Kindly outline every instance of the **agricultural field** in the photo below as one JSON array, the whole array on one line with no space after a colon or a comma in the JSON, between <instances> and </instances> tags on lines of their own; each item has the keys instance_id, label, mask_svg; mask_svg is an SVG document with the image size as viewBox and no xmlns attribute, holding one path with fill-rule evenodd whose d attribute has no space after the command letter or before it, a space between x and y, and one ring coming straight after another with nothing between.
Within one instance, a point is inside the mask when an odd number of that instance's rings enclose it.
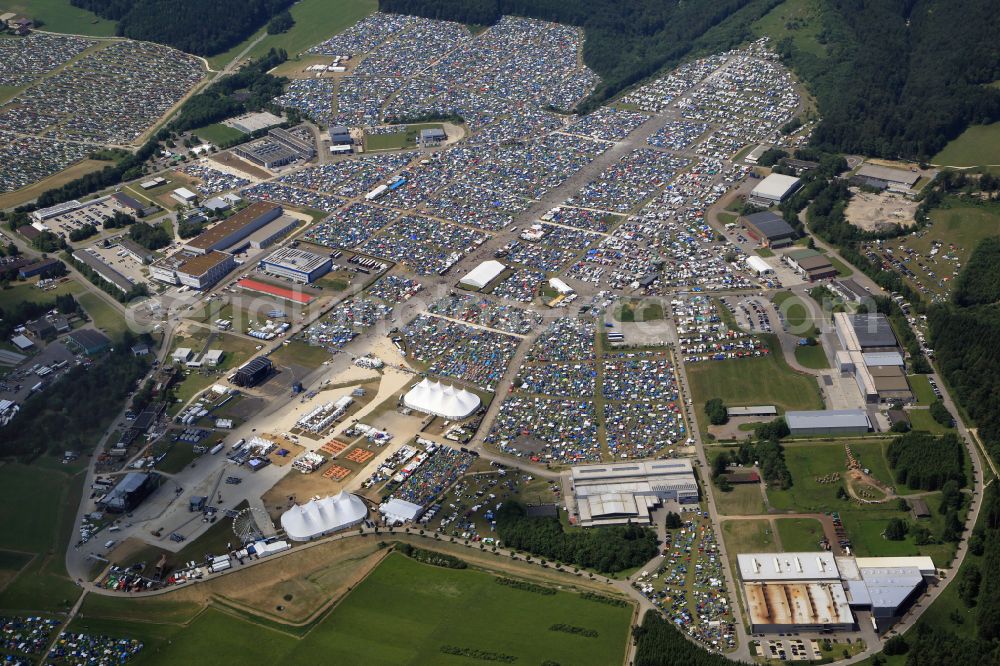
<instances>
[{"instance_id":1,"label":"agricultural field","mask_svg":"<svg viewBox=\"0 0 1000 666\"><path fill-rule=\"evenodd\" d=\"M102 615L99 601L72 628L79 630L113 629L117 635L141 638L149 643L140 664L196 663L214 658L222 664L263 659L277 663L303 663L328 660L332 654L345 663L387 664L410 663L468 664L468 657L446 654L441 649L446 646L491 652L516 657L519 663L536 664L550 660L564 663L601 665L621 662L627 638L632 609L589 601L570 591L547 595L495 583L497 577L482 571L445 569L419 563L399 554L391 554L331 612L307 627L307 632L272 621L262 623L246 613L209 607L186 625L147 626L145 622L114 621ZM566 624L598 631L596 638L548 630L553 624ZM181 620L192 611L190 606L177 603L164 609ZM126 606L111 602L105 612L118 613ZM143 609L141 614L158 616L160 607Z\"/></svg>"},{"instance_id":2,"label":"agricultural field","mask_svg":"<svg viewBox=\"0 0 1000 666\"><path fill-rule=\"evenodd\" d=\"M722 515L753 515L765 513L766 509L759 484L734 484L731 491L724 492L716 488L714 494L716 508Z\"/></svg>"},{"instance_id":3,"label":"agricultural field","mask_svg":"<svg viewBox=\"0 0 1000 666\"><path fill-rule=\"evenodd\" d=\"M308 48L342 31L377 10L376 0L302 0L291 7L290 11L295 23L291 29L284 33L276 35L267 35L263 29L247 40L226 52L209 58L209 64L212 69L218 70L222 68L258 38L263 38L248 52L247 57L251 59L264 55L272 48L284 48L292 59Z\"/></svg>"},{"instance_id":4,"label":"agricultural field","mask_svg":"<svg viewBox=\"0 0 1000 666\"><path fill-rule=\"evenodd\" d=\"M52 612L66 609L73 604L79 595L79 588L65 575L64 554L81 489L83 477L76 466L62 467L45 457L29 465L5 463L0 468L0 523L0 578L7 584L0 593L0 609L13 609L37 612ZM24 511L24 497L32 497L32 511Z\"/></svg>"},{"instance_id":5,"label":"agricultural field","mask_svg":"<svg viewBox=\"0 0 1000 666\"><path fill-rule=\"evenodd\" d=\"M962 167L984 165L995 165L1000 163L1000 123L995 123L988 125L974 125L965 130L959 137L948 143L943 150L933 157L932 163L938 165Z\"/></svg>"},{"instance_id":6,"label":"agricultural field","mask_svg":"<svg viewBox=\"0 0 1000 666\"><path fill-rule=\"evenodd\" d=\"M72 6L69 0L9 0L3 6L4 10L27 16L43 23L42 29L53 32L104 37L115 36L116 22L103 19L84 9Z\"/></svg>"},{"instance_id":7,"label":"agricultural field","mask_svg":"<svg viewBox=\"0 0 1000 666\"><path fill-rule=\"evenodd\" d=\"M795 410L822 409L822 404L818 385L814 377L797 373L788 367L780 353L779 345L775 339L770 345L772 352L768 356L687 364L686 369L694 404L701 406L710 398L721 398L726 405L774 404L780 411Z\"/></svg>"}]
</instances>

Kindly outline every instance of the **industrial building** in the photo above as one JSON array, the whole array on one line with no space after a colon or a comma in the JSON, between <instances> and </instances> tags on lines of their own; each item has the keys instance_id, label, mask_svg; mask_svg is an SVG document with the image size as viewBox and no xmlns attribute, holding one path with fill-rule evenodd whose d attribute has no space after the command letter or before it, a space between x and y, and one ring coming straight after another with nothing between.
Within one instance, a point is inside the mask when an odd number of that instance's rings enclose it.
<instances>
[{"instance_id":1,"label":"industrial building","mask_svg":"<svg viewBox=\"0 0 1000 666\"><path fill-rule=\"evenodd\" d=\"M80 328L69 333L65 340L68 346L75 351L89 356L99 353L107 349L111 346L111 340L101 332L95 329L87 328Z\"/></svg>"},{"instance_id":2,"label":"industrial building","mask_svg":"<svg viewBox=\"0 0 1000 666\"><path fill-rule=\"evenodd\" d=\"M300 159L307 160L311 159L316 156L317 152L315 145L307 129L301 128L299 132L286 130L281 128L275 128L268 131L268 135L271 139L295 152Z\"/></svg>"},{"instance_id":3,"label":"industrial building","mask_svg":"<svg viewBox=\"0 0 1000 666\"><path fill-rule=\"evenodd\" d=\"M759 406L753 406L731 407L727 408L727 414L730 418L739 417L758 417L775 418L779 415L776 406L770 405L763 405Z\"/></svg>"},{"instance_id":4,"label":"industrial building","mask_svg":"<svg viewBox=\"0 0 1000 666\"><path fill-rule=\"evenodd\" d=\"M117 206L126 212L140 218L145 216L147 207L134 198L121 192L117 192L109 196L110 200L114 201Z\"/></svg>"},{"instance_id":5,"label":"industrial building","mask_svg":"<svg viewBox=\"0 0 1000 666\"><path fill-rule=\"evenodd\" d=\"M190 205L196 202L197 198L197 194L186 188L182 187L176 189L171 193L171 197L180 203L186 205Z\"/></svg>"},{"instance_id":6,"label":"industrial building","mask_svg":"<svg viewBox=\"0 0 1000 666\"><path fill-rule=\"evenodd\" d=\"M872 427L866 411L857 409L839 410L788 411L784 414L786 422L792 435L807 435L867 433Z\"/></svg>"},{"instance_id":7,"label":"industrial building","mask_svg":"<svg viewBox=\"0 0 1000 666\"><path fill-rule=\"evenodd\" d=\"M403 397L403 403L407 408L455 421L465 419L478 409L482 403L478 395L466 390L443 385L439 382L426 378L412 387Z\"/></svg>"},{"instance_id":8,"label":"industrial building","mask_svg":"<svg viewBox=\"0 0 1000 666\"><path fill-rule=\"evenodd\" d=\"M367 517L368 509L364 502L357 496L341 491L338 495L326 497L322 499L314 499L303 505L296 505L282 514L280 520L283 529L291 541L307 541L319 538L359 524Z\"/></svg>"},{"instance_id":9,"label":"industrial building","mask_svg":"<svg viewBox=\"0 0 1000 666\"><path fill-rule=\"evenodd\" d=\"M475 268L463 277L459 282L460 285L471 289L478 290L482 289L501 274L507 268L504 264L495 260L489 260L481 263Z\"/></svg>"},{"instance_id":10,"label":"industrial building","mask_svg":"<svg viewBox=\"0 0 1000 666\"><path fill-rule=\"evenodd\" d=\"M267 137L239 145L232 149L235 154L253 163L268 169L274 169L289 164L299 158L298 153L290 148Z\"/></svg>"},{"instance_id":11,"label":"industrial building","mask_svg":"<svg viewBox=\"0 0 1000 666\"><path fill-rule=\"evenodd\" d=\"M908 193L916 184L920 178L919 172L899 169L866 163L857 172L852 180L873 187Z\"/></svg>"},{"instance_id":12,"label":"industrial building","mask_svg":"<svg viewBox=\"0 0 1000 666\"><path fill-rule=\"evenodd\" d=\"M252 359L239 368L229 379L233 384L243 387L252 387L264 380L270 373L273 366L271 361L266 357L257 357Z\"/></svg>"},{"instance_id":13,"label":"industrial building","mask_svg":"<svg viewBox=\"0 0 1000 666\"><path fill-rule=\"evenodd\" d=\"M159 487L161 478L159 474L154 473L128 472L110 492L99 500L98 504L104 507L106 511L114 513L123 513L131 511L138 507L147 497Z\"/></svg>"},{"instance_id":14,"label":"industrial building","mask_svg":"<svg viewBox=\"0 0 1000 666\"><path fill-rule=\"evenodd\" d=\"M859 390L867 403L891 402L896 401L910 402L914 397L905 374L905 362L899 351L887 352L868 352L842 350L837 352L837 365L841 373L854 374Z\"/></svg>"},{"instance_id":15,"label":"industrial building","mask_svg":"<svg viewBox=\"0 0 1000 666\"><path fill-rule=\"evenodd\" d=\"M859 303L871 297L871 293L866 289L852 279L845 279L843 280L835 280L830 283L829 288L846 301L854 303Z\"/></svg>"},{"instance_id":16,"label":"industrial building","mask_svg":"<svg viewBox=\"0 0 1000 666\"><path fill-rule=\"evenodd\" d=\"M216 250L224 250L230 248L270 222L278 218L284 210L280 205L263 201L256 201L240 211L186 242L185 247L194 252L203 254Z\"/></svg>"},{"instance_id":17,"label":"industrial building","mask_svg":"<svg viewBox=\"0 0 1000 666\"><path fill-rule=\"evenodd\" d=\"M349 128L342 125L337 125L329 127L329 135L331 144L336 145L349 145L353 143Z\"/></svg>"},{"instance_id":18,"label":"industrial building","mask_svg":"<svg viewBox=\"0 0 1000 666\"><path fill-rule=\"evenodd\" d=\"M420 130L420 144L423 146L435 145L447 139L447 136L445 132L442 128L426 128Z\"/></svg>"},{"instance_id":19,"label":"industrial building","mask_svg":"<svg viewBox=\"0 0 1000 666\"><path fill-rule=\"evenodd\" d=\"M23 280L40 275L44 275L60 266L65 266L60 260L53 258L47 258L32 262L27 258L21 258L26 263L18 270L18 277Z\"/></svg>"},{"instance_id":20,"label":"industrial building","mask_svg":"<svg viewBox=\"0 0 1000 666\"><path fill-rule=\"evenodd\" d=\"M630 522L652 524L651 512L665 501L676 501L682 504L698 503L698 488L691 461L683 458L599 465L583 465L574 467L571 473L578 524L585 527L602 525L623 524Z\"/></svg>"},{"instance_id":21,"label":"industrial building","mask_svg":"<svg viewBox=\"0 0 1000 666\"><path fill-rule=\"evenodd\" d=\"M792 244L797 235L795 231L781 216L769 211L764 211L741 217L741 221L746 227L748 235L764 247L775 248L781 248Z\"/></svg>"},{"instance_id":22,"label":"industrial building","mask_svg":"<svg viewBox=\"0 0 1000 666\"><path fill-rule=\"evenodd\" d=\"M860 314L852 315L842 312L834 313L834 327L841 346L848 351L877 352L899 352L900 348L890 323L886 316L880 313Z\"/></svg>"},{"instance_id":23,"label":"industrial building","mask_svg":"<svg viewBox=\"0 0 1000 666\"><path fill-rule=\"evenodd\" d=\"M237 266L235 259L231 254L215 251L202 254L186 250L182 250L151 265L151 275L154 279L173 285L182 285L202 290L213 286Z\"/></svg>"},{"instance_id":24,"label":"industrial building","mask_svg":"<svg viewBox=\"0 0 1000 666\"><path fill-rule=\"evenodd\" d=\"M153 252L144 247L130 238L126 236L119 239L118 244L125 253L136 261L144 265L152 262L155 256Z\"/></svg>"},{"instance_id":25,"label":"industrial building","mask_svg":"<svg viewBox=\"0 0 1000 666\"><path fill-rule=\"evenodd\" d=\"M748 200L753 205L769 207L779 204L798 189L801 184L800 178L772 173L765 178L752 190Z\"/></svg>"},{"instance_id":26,"label":"industrial building","mask_svg":"<svg viewBox=\"0 0 1000 666\"><path fill-rule=\"evenodd\" d=\"M837 277L837 270L826 256L814 250L806 248L787 252L783 257L785 262L805 279L811 282Z\"/></svg>"},{"instance_id":27,"label":"industrial building","mask_svg":"<svg viewBox=\"0 0 1000 666\"><path fill-rule=\"evenodd\" d=\"M293 248L287 247L278 250L260 262L260 267L264 272L289 279L297 283L308 284L321 277L330 271L332 264L332 258Z\"/></svg>"},{"instance_id":28,"label":"industrial building","mask_svg":"<svg viewBox=\"0 0 1000 666\"><path fill-rule=\"evenodd\" d=\"M818 552L738 554L738 567L752 632L838 631L856 629L855 611L869 611L879 632L885 632L900 618L926 587L926 580L936 573L930 557L877 557L871 558L835 557L827 551Z\"/></svg>"},{"instance_id":29,"label":"industrial building","mask_svg":"<svg viewBox=\"0 0 1000 666\"><path fill-rule=\"evenodd\" d=\"M244 241L253 249L258 250L266 248L270 246L291 232L299 224L299 220L291 216L283 215L270 222L248 236ZM235 251L237 246L232 246L229 251Z\"/></svg>"},{"instance_id":30,"label":"industrial building","mask_svg":"<svg viewBox=\"0 0 1000 666\"><path fill-rule=\"evenodd\" d=\"M91 269L103 280L116 288L123 293L129 293L134 286L132 281L105 262L97 253L90 249L75 250L72 256L78 261Z\"/></svg>"}]
</instances>

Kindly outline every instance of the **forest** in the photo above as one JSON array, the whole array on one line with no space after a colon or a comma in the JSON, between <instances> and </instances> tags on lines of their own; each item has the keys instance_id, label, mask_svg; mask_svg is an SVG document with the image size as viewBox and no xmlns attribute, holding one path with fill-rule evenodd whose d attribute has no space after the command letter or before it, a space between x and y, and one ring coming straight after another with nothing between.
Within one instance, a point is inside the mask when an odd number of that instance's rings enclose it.
<instances>
[{"instance_id":1,"label":"forest","mask_svg":"<svg viewBox=\"0 0 1000 666\"><path fill-rule=\"evenodd\" d=\"M506 547L517 550L524 550L534 555L551 560L608 573L613 573L641 565L649 561L657 553L657 540L655 531L636 525L601 527L583 531L565 532L558 518L547 517L537 518L528 517L524 507L514 502L508 502L497 512L497 533Z\"/></svg>"},{"instance_id":2,"label":"forest","mask_svg":"<svg viewBox=\"0 0 1000 666\"><path fill-rule=\"evenodd\" d=\"M953 297L956 304L963 307L994 304L1000 301L1000 237L990 237L982 240L974 250L965 268L957 279Z\"/></svg>"},{"instance_id":3,"label":"forest","mask_svg":"<svg viewBox=\"0 0 1000 666\"><path fill-rule=\"evenodd\" d=\"M745 663L731 661L722 655L712 654L698 647L686 638L671 624L657 612L647 611L640 626L634 629L633 634L636 644L634 666L728 666Z\"/></svg>"},{"instance_id":4,"label":"forest","mask_svg":"<svg viewBox=\"0 0 1000 666\"><path fill-rule=\"evenodd\" d=\"M58 453L65 450L90 451L110 422L120 411L135 383L147 370L149 364L144 358L134 356L129 349L133 340L129 339L92 364L73 367L63 378L46 389L43 394L25 402L17 418L0 429L0 456L29 460L45 453ZM21 427L29 422L32 427Z\"/></svg>"},{"instance_id":5,"label":"forest","mask_svg":"<svg viewBox=\"0 0 1000 666\"><path fill-rule=\"evenodd\" d=\"M196 55L211 56L228 50L248 38L277 15L292 5L295 0L214 0L207 2L196 0L71 0L71 5L89 10L103 18L118 21L117 34L134 39L161 43Z\"/></svg>"},{"instance_id":6,"label":"forest","mask_svg":"<svg viewBox=\"0 0 1000 666\"><path fill-rule=\"evenodd\" d=\"M986 85L1000 79L1000 59L995 56L995 36L1000 30L1000 14L990 0L819 0L819 52L798 49L789 37L774 45L788 65L803 79L818 102L821 120L814 135L814 144L827 150L892 157L929 158L972 123L1000 121L1000 89ZM380 0L381 10L484 25L492 24L505 13L582 26L585 30L584 61L602 77L603 83L578 109L585 112L662 69L694 56L729 49L753 37L751 23L781 2L777 0L703 0L672 4L648 0L621 3L611 0Z\"/></svg>"},{"instance_id":7,"label":"forest","mask_svg":"<svg viewBox=\"0 0 1000 666\"><path fill-rule=\"evenodd\" d=\"M894 472L898 483L907 485L911 488L931 491L941 489L947 481L956 481L960 487L967 483L963 470L964 458L963 444L954 433L948 433L938 438L926 432L914 431L894 439L887 449L886 454L887 461Z\"/></svg>"}]
</instances>

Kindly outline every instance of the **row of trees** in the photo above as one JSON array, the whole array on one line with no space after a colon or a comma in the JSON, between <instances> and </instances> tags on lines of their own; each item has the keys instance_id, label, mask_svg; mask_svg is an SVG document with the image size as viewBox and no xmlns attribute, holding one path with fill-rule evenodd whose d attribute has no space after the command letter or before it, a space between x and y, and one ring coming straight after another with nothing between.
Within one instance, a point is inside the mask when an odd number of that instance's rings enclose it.
<instances>
[{"instance_id":1,"label":"row of trees","mask_svg":"<svg viewBox=\"0 0 1000 666\"><path fill-rule=\"evenodd\" d=\"M277 15L292 5L295 0L214 0L207 2L196 0L71 0L71 4L91 11L104 18L118 22L117 34L139 40L161 43L195 54L209 56L224 52L248 38Z\"/></svg>"},{"instance_id":2,"label":"row of trees","mask_svg":"<svg viewBox=\"0 0 1000 666\"><path fill-rule=\"evenodd\" d=\"M657 540L655 531L636 525L602 527L583 531L565 532L558 518L549 517L535 518L528 517L523 506L515 502L506 502L497 513L497 532L504 545L511 549L527 551L532 554L552 560L609 573L613 573L641 565L649 561L657 553Z\"/></svg>"},{"instance_id":3,"label":"row of trees","mask_svg":"<svg viewBox=\"0 0 1000 666\"><path fill-rule=\"evenodd\" d=\"M0 308L0 339L6 339L13 335L15 329L28 321L36 318L55 308L64 315L74 314L79 311L79 305L71 294L58 295L55 300L42 302L30 301L22 301L14 303L6 308Z\"/></svg>"}]
</instances>

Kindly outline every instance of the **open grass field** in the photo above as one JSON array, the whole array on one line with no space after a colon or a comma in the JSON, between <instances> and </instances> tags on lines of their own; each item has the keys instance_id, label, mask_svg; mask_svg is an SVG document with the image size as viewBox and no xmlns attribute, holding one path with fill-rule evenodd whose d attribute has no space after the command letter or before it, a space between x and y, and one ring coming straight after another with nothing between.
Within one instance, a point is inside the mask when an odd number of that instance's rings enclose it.
<instances>
[{"instance_id":1,"label":"open grass field","mask_svg":"<svg viewBox=\"0 0 1000 666\"><path fill-rule=\"evenodd\" d=\"M4 10L24 15L43 22L42 29L47 31L105 37L115 35L116 22L102 19L89 11L72 6L68 0L8 0L3 5Z\"/></svg>"},{"instance_id":2,"label":"open grass field","mask_svg":"<svg viewBox=\"0 0 1000 666\"><path fill-rule=\"evenodd\" d=\"M814 377L799 374L788 367L781 355L777 340L772 338L770 346L773 353L763 357L717 361L705 361L687 365L686 370L695 405L702 405L710 399L718 397L728 406L770 404L776 405L780 411L818 409L823 408L818 385Z\"/></svg>"},{"instance_id":3,"label":"open grass field","mask_svg":"<svg viewBox=\"0 0 1000 666\"><path fill-rule=\"evenodd\" d=\"M650 322L664 319L664 312L662 303L658 302L628 301L621 304L621 307L615 313L615 317L618 321L625 322Z\"/></svg>"},{"instance_id":4,"label":"open grass field","mask_svg":"<svg viewBox=\"0 0 1000 666\"><path fill-rule=\"evenodd\" d=\"M717 510L723 515L750 515L763 514L766 510L761 492L758 484L738 484L732 486L732 491L724 492L716 488L714 493L714 497Z\"/></svg>"},{"instance_id":5,"label":"open grass field","mask_svg":"<svg viewBox=\"0 0 1000 666\"><path fill-rule=\"evenodd\" d=\"M120 340L127 329L127 323L123 315L121 315L115 307L96 294L89 291L79 295L77 299L94 323L96 327L101 329L114 340Z\"/></svg>"},{"instance_id":6,"label":"open grass field","mask_svg":"<svg viewBox=\"0 0 1000 666\"><path fill-rule=\"evenodd\" d=\"M330 360L333 356L323 348L309 345L300 341L293 341L274 352L270 357L275 363L283 365L293 364L310 368L318 368L326 361Z\"/></svg>"},{"instance_id":7,"label":"open grass field","mask_svg":"<svg viewBox=\"0 0 1000 666\"><path fill-rule=\"evenodd\" d=\"M826 56L825 46L818 41L822 26L820 4L814 0L787 0L777 6L753 24L752 29L757 36L768 35L777 42L789 36L796 48L821 58Z\"/></svg>"},{"instance_id":8,"label":"open grass field","mask_svg":"<svg viewBox=\"0 0 1000 666\"><path fill-rule=\"evenodd\" d=\"M71 181L93 172L98 171L109 165L106 161L85 159L70 166L64 170L26 187L10 192L0 194L0 208L7 208L17 206L35 199L46 190L60 187Z\"/></svg>"},{"instance_id":9,"label":"open grass field","mask_svg":"<svg viewBox=\"0 0 1000 666\"><path fill-rule=\"evenodd\" d=\"M722 532L731 564L735 566L736 556L741 553L770 552L779 552L780 549L773 533L770 520L766 519L758 520L731 520L722 522Z\"/></svg>"},{"instance_id":10,"label":"open grass field","mask_svg":"<svg viewBox=\"0 0 1000 666\"><path fill-rule=\"evenodd\" d=\"M65 574L64 554L70 535L71 525L82 489L83 477L74 467L65 472L37 461L31 465L7 463L0 467L0 535L0 549L8 549L19 554L4 553L3 576L9 582L0 594L0 608L34 612L52 612L66 609L74 603L81 591ZM26 556L34 558L17 572L12 569ZM31 508L25 511L26 498L30 498Z\"/></svg>"},{"instance_id":11,"label":"open grass field","mask_svg":"<svg viewBox=\"0 0 1000 666\"><path fill-rule=\"evenodd\" d=\"M862 556L929 555L940 565L946 564L952 556L953 547L948 544L916 545L912 537L899 541L889 541L880 536L891 518L912 519L909 512L900 511L895 500L880 504L860 504L854 500L837 498L838 489L844 486L847 467L845 444L849 444L862 467L868 469L872 477L890 486L895 486L898 494L905 495L917 491L895 484L885 459L885 449L891 440L871 438L857 440L845 440L835 443L819 441L786 442L784 446L786 463L792 475L793 485L789 490L769 489L768 496L771 506L777 510L805 512L839 512L856 553ZM943 525L943 516L938 515L939 493L933 493L925 496L934 516L924 524L935 534L939 533Z\"/></svg>"},{"instance_id":12,"label":"open grass field","mask_svg":"<svg viewBox=\"0 0 1000 666\"><path fill-rule=\"evenodd\" d=\"M824 349L821 344L810 346L797 346L795 350L795 357L798 363L807 368L814 369L825 369L829 368L829 363L826 355Z\"/></svg>"},{"instance_id":13,"label":"open grass field","mask_svg":"<svg viewBox=\"0 0 1000 666\"><path fill-rule=\"evenodd\" d=\"M247 55L251 59L267 53L270 48L284 48L292 58L312 46L342 31L377 10L376 0L301 0L289 9L296 24L287 32L277 35L266 35ZM262 30L246 41L224 53L209 58L210 67L217 70L222 68L252 42L263 34Z\"/></svg>"},{"instance_id":14,"label":"open grass field","mask_svg":"<svg viewBox=\"0 0 1000 666\"><path fill-rule=\"evenodd\" d=\"M912 260L907 264L917 275L925 287L933 294L946 296L950 293L955 271L966 264L973 250L984 238L1000 235L1000 204L969 205L957 199L946 199L944 206L930 210L931 226L924 231L900 239L900 244L922 256L923 263L936 274L937 280L932 278ZM934 241L943 243L940 253L933 259L928 258ZM915 287L919 286L912 280L908 280Z\"/></svg>"},{"instance_id":15,"label":"open grass field","mask_svg":"<svg viewBox=\"0 0 1000 666\"><path fill-rule=\"evenodd\" d=\"M932 163L944 166L970 166L1000 164L1000 123L995 123L988 125L977 125L971 126L958 137L946 145L943 150L933 157Z\"/></svg>"},{"instance_id":16,"label":"open grass field","mask_svg":"<svg viewBox=\"0 0 1000 666\"><path fill-rule=\"evenodd\" d=\"M19 283L6 289L0 289L0 310L24 301L47 302L54 302L57 296L67 294L79 295L84 289L83 285L73 280L66 280L53 289L46 291L39 289L35 286L35 281Z\"/></svg>"},{"instance_id":17,"label":"open grass field","mask_svg":"<svg viewBox=\"0 0 1000 666\"><path fill-rule=\"evenodd\" d=\"M425 565L393 553L336 607L300 638L273 622L262 623L211 607L185 627L141 627L146 623L85 619L73 627L97 627L95 621L115 630L112 635L132 635L137 630L151 643L136 664L202 663L211 659L220 663L245 663L262 659L272 663L304 663L329 661L333 655L342 663L387 664L411 663L468 664L471 658L441 653L444 645L516 656L517 663L538 664L549 660L561 663L605 665L622 662L632 610L588 601L571 592L543 595L497 584L493 575L477 570L451 570ZM593 638L548 630L551 625L560 623L596 630L599 636Z\"/></svg>"},{"instance_id":18,"label":"open grass field","mask_svg":"<svg viewBox=\"0 0 1000 666\"><path fill-rule=\"evenodd\" d=\"M775 519L783 550L790 552L808 552L818 550L818 545L824 535L822 526L818 520L798 518Z\"/></svg>"},{"instance_id":19,"label":"open grass field","mask_svg":"<svg viewBox=\"0 0 1000 666\"><path fill-rule=\"evenodd\" d=\"M380 134L366 135L364 139L365 151L399 150L416 147L421 129L442 128L441 123L423 123L419 124L408 125L405 131L389 134Z\"/></svg>"},{"instance_id":20,"label":"open grass field","mask_svg":"<svg viewBox=\"0 0 1000 666\"><path fill-rule=\"evenodd\" d=\"M908 375L907 380L913 392L918 404L923 405L929 405L937 400L926 375Z\"/></svg>"},{"instance_id":21,"label":"open grass field","mask_svg":"<svg viewBox=\"0 0 1000 666\"><path fill-rule=\"evenodd\" d=\"M915 409L907 411L907 414L910 419L912 430L922 430L937 435L955 431L953 428L949 428L939 423L932 418L929 410L925 409Z\"/></svg>"},{"instance_id":22,"label":"open grass field","mask_svg":"<svg viewBox=\"0 0 1000 666\"><path fill-rule=\"evenodd\" d=\"M13 97L21 91L23 87L4 85L0 85L0 104L4 103Z\"/></svg>"},{"instance_id":23,"label":"open grass field","mask_svg":"<svg viewBox=\"0 0 1000 666\"><path fill-rule=\"evenodd\" d=\"M227 142L244 136L244 133L227 125L220 123L215 123L191 131L194 134L204 141L213 144L217 146Z\"/></svg>"}]
</instances>

